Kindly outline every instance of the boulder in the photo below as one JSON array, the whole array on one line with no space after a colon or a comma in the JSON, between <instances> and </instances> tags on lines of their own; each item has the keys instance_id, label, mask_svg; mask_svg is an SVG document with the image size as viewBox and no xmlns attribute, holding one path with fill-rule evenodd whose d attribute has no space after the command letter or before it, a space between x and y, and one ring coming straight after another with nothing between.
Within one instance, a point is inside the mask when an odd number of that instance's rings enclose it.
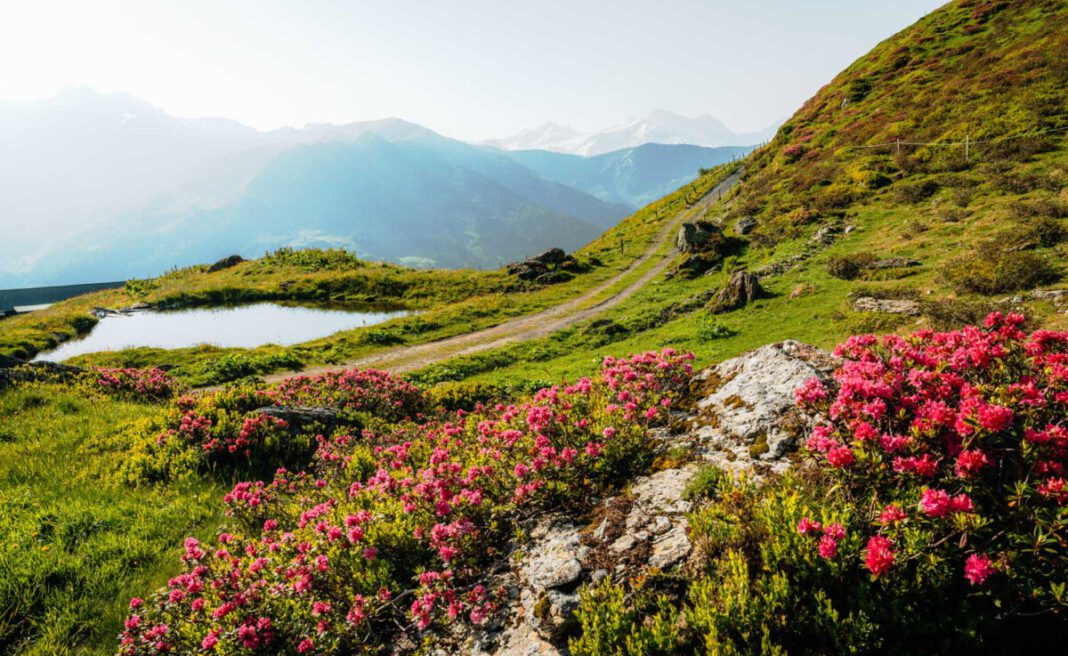
<instances>
[{"instance_id":1,"label":"boulder","mask_svg":"<svg viewBox=\"0 0 1068 656\"><path fill-rule=\"evenodd\" d=\"M750 453L766 459L781 458L799 426L800 415L796 410L795 390L812 377L828 381L836 362L831 355L815 347L791 340L762 347L704 370L696 378L707 383L703 395L696 404L703 421L698 424L714 427L725 438L747 447ZM767 449L752 448L758 440L763 440Z\"/></svg>"},{"instance_id":2,"label":"boulder","mask_svg":"<svg viewBox=\"0 0 1068 656\"><path fill-rule=\"evenodd\" d=\"M230 268L245 261L244 258L239 255L234 254L219 260L209 267L208 272L215 272Z\"/></svg>"},{"instance_id":3,"label":"boulder","mask_svg":"<svg viewBox=\"0 0 1068 656\"><path fill-rule=\"evenodd\" d=\"M903 299L881 299L863 296L854 299L851 304L855 312L874 312L912 316L919 316L922 312L922 306L918 301Z\"/></svg>"},{"instance_id":4,"label":"boulder","mask_svg":"<svg viewBox=\"0 0 1068 656\"><path fill-rule=\"evenodd\" d=\"M562 248L552 248L530 259L548 266L555 266L560 264L568 258L567 254Z\"/></svg>"},{"instance_id":5,"label":"boulder","mask_svg":"<svg viewBox=\"0 0 1068 656\"><path fill-rule=\"evenodd\" d=\"M735 231L740 235L748 235L752 230L756 228L757 224L756 220L750 216L746 216L737 221L734 226Z\"/></svg>"},{"instance_id":6,"label":"boulder","mask_svg":"<svg viewBox=\"0 0 1068 656\"><path fill-rule=\"evenodd\" d=\"M291 430L298 432L308 427L314 426L328 433L333 432L341 420L337 411L332 408L300 406L269 406L256 409L253 414L265 415L286 421Z\"/></svg>"},{"instance_id":7,"label":"boulder","mask_svg":"<svg viewBox=\"0 0 1068 656\"><path fill-rule=\"evenodd\" d=\"M718 226L706 221L699 221L691 223L683 223L679 228L676 239L676 247L680 252L689 253L704 251L714 242L716 237L721 236L721 231Z\"/></svg>"},{"instance_id":8,"label":"boulder","mask_svg":"<svg viewBox=\"0 0 1068 656\"><path fill-rule=\"evenodd\" d=\"M680 262L676 268L675 273L682 273L691 277L695 277L704 274L718 266L722 259L718 255L692 254L686 257Z\"/></svg>"},{"instance_id":9,"label":"boulder","mask_svg":"<svg viewBox=\"0 0 1068 656\"><path fill-rule=\"evenodd\" d=\"M734 272L731 276L726 286L718 292L709 305L710 312L715 313L725 312L743 307L752 301L765 295L764 291L759 282L759 278L755 275L743 270Z\"/></svg>"}]
</instances>

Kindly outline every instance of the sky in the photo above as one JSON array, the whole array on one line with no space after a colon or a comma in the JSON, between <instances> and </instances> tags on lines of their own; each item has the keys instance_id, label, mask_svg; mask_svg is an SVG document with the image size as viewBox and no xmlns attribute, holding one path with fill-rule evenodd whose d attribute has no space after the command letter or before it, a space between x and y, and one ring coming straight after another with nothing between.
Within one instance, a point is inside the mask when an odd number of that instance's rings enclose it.
<instances>
[{"instance_id":1,"label":"sky","mask_svg":"<svg viewBox=\"0 0 1068 656\"><path fill-rule=\"evenodd\" d=\"M474 140L505 136L550 120L586 131L600 130L661 108L689 116L710 113L736 132L756 131L789 116L835 74L883 40L944 3L938 0L298 0L0 0L0 100L49 98L67 85L86 85L102 92L122 92L137 96L179 117L225 116L262 130L319 122L341 123L398 116L455 138Z\"/></svg>"}]
</instances>

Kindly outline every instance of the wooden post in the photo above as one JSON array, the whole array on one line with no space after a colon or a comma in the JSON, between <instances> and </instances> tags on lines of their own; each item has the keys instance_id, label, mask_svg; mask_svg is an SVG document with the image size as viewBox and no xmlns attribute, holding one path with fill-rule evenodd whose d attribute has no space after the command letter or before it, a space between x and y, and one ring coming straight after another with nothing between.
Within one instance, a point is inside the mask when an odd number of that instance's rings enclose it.
<instances>
[{"instance_id":1,"label":"wooden post","mask_svg":"<svg viewBox=\"0 0 1068 656\"><path fill-rule=\"evenodd\" d=\"M624 246L624 240L621 236L620 239L620 252L621 256L625 255Z\"/></svg>"},{"instance_id":2,"label":"wooden post","mask_svg":"<svg viewBox=\"0 0 1068 656\"><path fill-rule=\"evenodd\" d=\"M970 161L970 134L967 134L965 142L965 153L966 161Z\"/></svg>"},{"instance_id":3,"label":"wooden post","mask_svg":"<svg viewBox=\"0 0 1068 656\"><path fill-rule=\"evenodd\" d=\"M896 154L900 156L900 138L899 138L897 139L896 140Z\"/></svg>"}]
</instances>

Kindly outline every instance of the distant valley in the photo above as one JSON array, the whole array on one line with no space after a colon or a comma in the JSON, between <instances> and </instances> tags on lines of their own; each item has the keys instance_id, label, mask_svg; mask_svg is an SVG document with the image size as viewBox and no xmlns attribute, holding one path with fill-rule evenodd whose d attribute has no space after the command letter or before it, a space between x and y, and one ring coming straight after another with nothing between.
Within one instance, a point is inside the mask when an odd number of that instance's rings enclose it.
<instances>
[{"instance_id":1,"label":"distant valley","mask_svg":"<svg viewBox=\"0 0 1068 656\"><path fill-rule=\"evenodd\" d=\"M0 140L9 154L0 173L0 212L10 230L0 246L0 289L140 277L237 253L252 257L280 247L342 247L365 257L419 266L489 268L556 246L570 250L585 244L637 208L692 180L700 170L748 154L750 146L705 147L693 145L645 143L631 133L614 152L585 156L537 150L516 150L460 142L399 118L339 125L317 124L262 133L227 119L178 119L137 98L74 87L47 101L0 103ZM661 129L650 131L647 138L684 139Z\"/></svg>"}]
</instances>

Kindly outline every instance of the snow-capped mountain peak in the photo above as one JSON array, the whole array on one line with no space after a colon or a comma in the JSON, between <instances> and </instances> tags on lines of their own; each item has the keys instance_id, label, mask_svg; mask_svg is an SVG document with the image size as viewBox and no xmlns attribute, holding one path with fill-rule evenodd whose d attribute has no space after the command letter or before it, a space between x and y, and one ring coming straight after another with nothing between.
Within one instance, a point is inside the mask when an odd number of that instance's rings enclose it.
<instances>
[{"instance_id":1,"label":"snow-capped mountain peak","mask_svg":"<svg viewBox=\"0 0 1068 656\"><path fill-rule=\"evenodd\" d=\"M756 133L740 134L732 131L709 113L691 118L658 108L644 117L591 134L582 134L569 127L553 123L546 123L534 128L530 128L510 137L488 141L483 143L505 150L528 150L535 149L591 156L651 143L672 144L687 144L710 147L740 145L751 145L764 141L774 134L777 125Z\"/></svg>"}]
</instances>

